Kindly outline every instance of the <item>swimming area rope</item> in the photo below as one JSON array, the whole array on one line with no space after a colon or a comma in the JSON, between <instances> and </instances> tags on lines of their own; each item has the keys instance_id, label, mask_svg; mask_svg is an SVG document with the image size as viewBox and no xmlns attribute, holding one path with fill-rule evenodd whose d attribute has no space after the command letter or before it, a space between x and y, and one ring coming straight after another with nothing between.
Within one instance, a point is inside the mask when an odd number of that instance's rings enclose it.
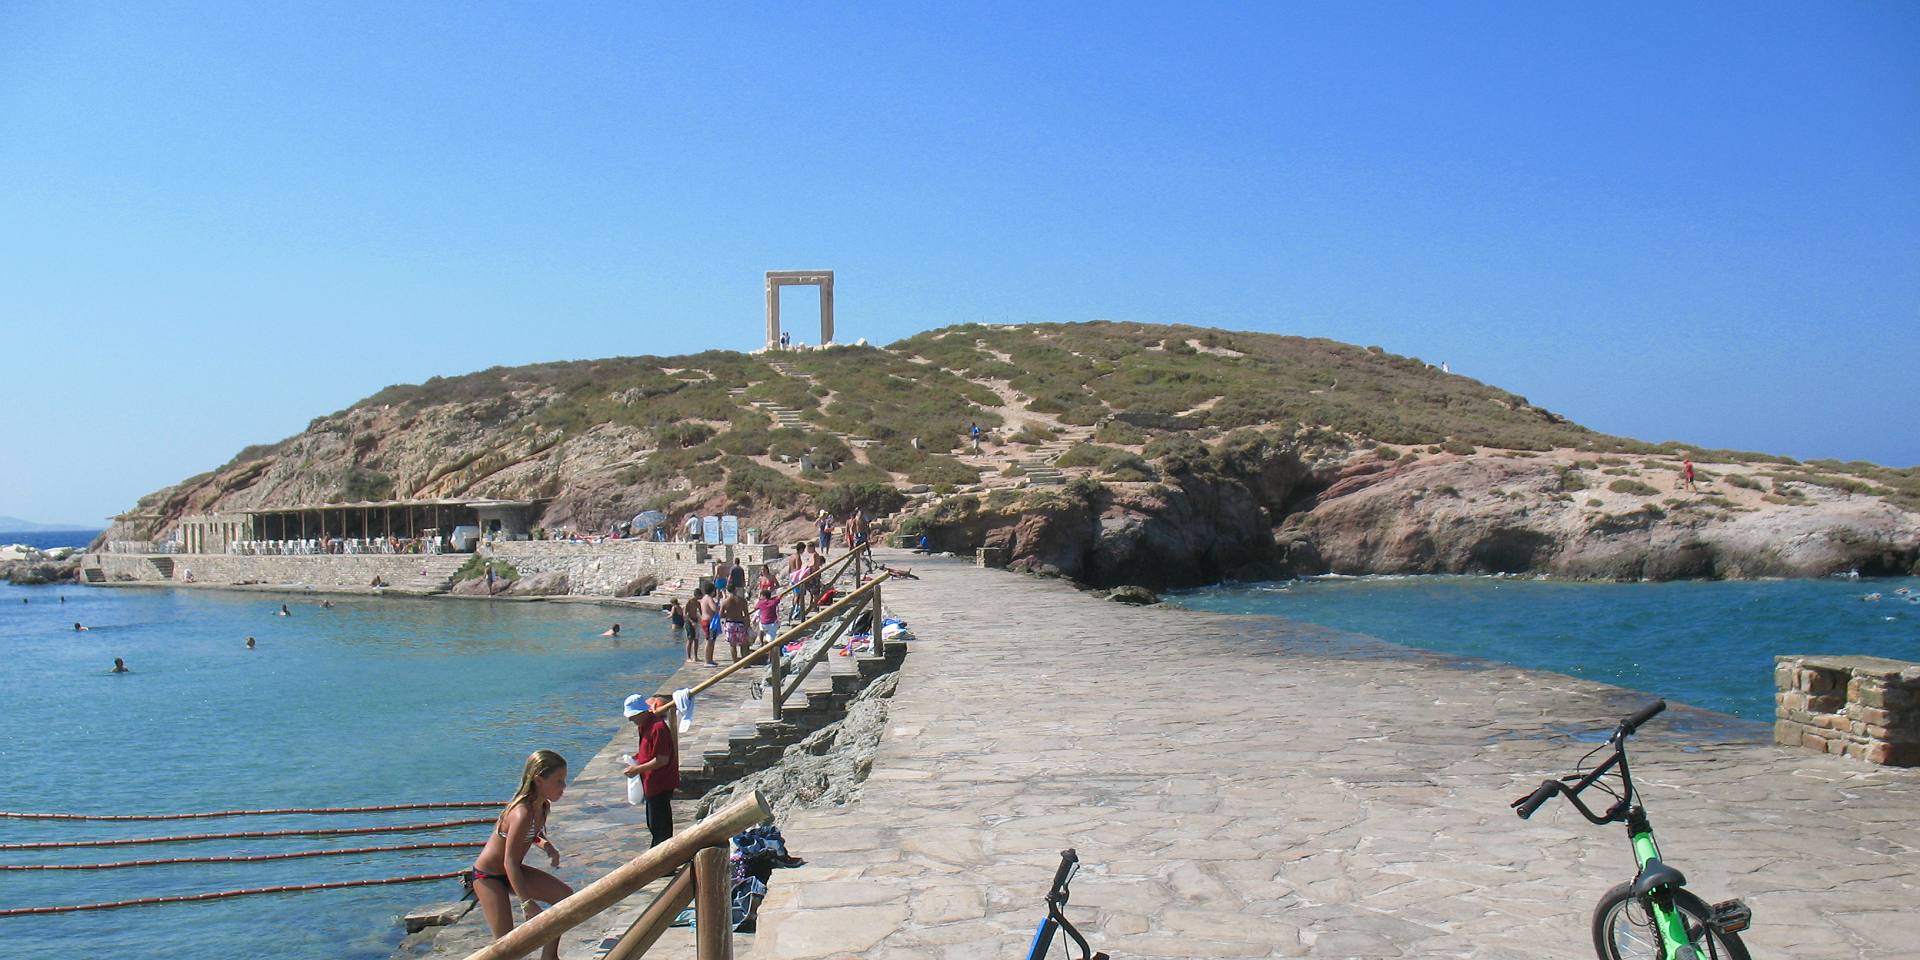
<instances>
[{"instance_id":1,"label":"swimming area rope","mask_svg":"<svg viewBox=\"0 0 1920 960\"><path fill-rule=\"evenodd\" d=\"M154 897L98 903L0 909L0 918L17 916L103 910L137 906L206 901L245 896L424 882L460 877L467 872L463 870L447 872L376 879L339 881L320 883L252 888L186 895Z\"/></svg>"},{"instance_id":2,"label":"swimming area rope","mask_svg":"<svg viewBox=\"0 0 1920 960\"><path fill-rule=\"evenodd\" d=\"M181 864L261 862L312 857L426 850L435 849L480 848L485 844L461 841L311 850L268 854L168 858L81 864L0 864L0 871L103 870Z\"/></svg>"},{"instance_id":3,"label":"swimming area rope","mask_svg":"<svg viewBox=\"0 0 1920 960\"><path fill-rule=\"evenodd\" d=\"M443 821L431 823L349 828L325 828L197 834L158 837L12 843L0 843L0 850L31 850L140 845L230 839L302 836L327 836L425 831L472 825L495 823L495 817L486 817Z\"/></svg>"},{"instance_id":4,"label":"swimming area rope","mask_svg":"<svg viewBox=\"0 0 1920 960\"><path fill-rule=\"evenodd\" d=\"M0 811L0 819L75 821L162 821L272 815L342 814L435 809L464 809L505 806L501 801L467 801L436 803L414 803L367 806L235 810L158 814L79 814Z\"/></svg>"}]
</instances>

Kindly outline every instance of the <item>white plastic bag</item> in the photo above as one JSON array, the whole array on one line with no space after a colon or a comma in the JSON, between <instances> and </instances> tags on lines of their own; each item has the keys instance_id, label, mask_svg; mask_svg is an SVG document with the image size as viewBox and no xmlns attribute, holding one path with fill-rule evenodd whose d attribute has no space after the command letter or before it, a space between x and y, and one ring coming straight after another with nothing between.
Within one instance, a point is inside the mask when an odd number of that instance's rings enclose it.
<instances>
[{"instance_id":1,"label":"white plastic bag","mask_svg":"<svg viewBox=\"0 0 1920 960\"><path fill-rule=\"evenodd\" d=\"M631 776L626 778L627 782L627 797L630 805L642 805L645 801L642 776ZM633 766L636 762L632 755L622 754L619 758L623 766Z\"/></svg>"}]
</instances>

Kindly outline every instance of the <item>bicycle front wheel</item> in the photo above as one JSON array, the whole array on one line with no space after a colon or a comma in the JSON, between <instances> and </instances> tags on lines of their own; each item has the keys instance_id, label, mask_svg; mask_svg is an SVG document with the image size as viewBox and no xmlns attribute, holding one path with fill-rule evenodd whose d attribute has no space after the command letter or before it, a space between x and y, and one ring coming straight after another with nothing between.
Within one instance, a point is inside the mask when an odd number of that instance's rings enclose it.
<instances>
[{"instance_id":1,"label":"bicycle front wheel","mask_svg":"<svg viewBox=\"0 0 1920 960\"><path fill-rule=\"evenodd\" d=\"M1602 897L1593 914L1592 931L1594 946L1600 960L1673 960L1666 956L1661 938L1645 899L1632 895L1630 883L1622 883L1612 888ZM1712 910L1699 898L1686 890L1675 890L1674 903L1684 918L1689 938L1699 952L1699 960L1751 960L1748 952L1736 934L1717 932L1707 922Z\"/></svg>"}]
</instances>

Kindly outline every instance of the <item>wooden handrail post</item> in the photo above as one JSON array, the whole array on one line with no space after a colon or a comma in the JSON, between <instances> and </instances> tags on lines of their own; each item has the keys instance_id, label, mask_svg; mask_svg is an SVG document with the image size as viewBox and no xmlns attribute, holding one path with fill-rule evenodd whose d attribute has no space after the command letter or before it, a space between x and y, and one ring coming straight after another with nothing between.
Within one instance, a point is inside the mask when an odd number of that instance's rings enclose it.
<instances>
[{"instance_id":1,"label":"wooden handrail post","mask_svg":"<svg viewBox=\"0 0 1920 960\"><path fill-rule=\"evenodd\" d=\"M769 679L768 683L769 699L771 704L770 713L771 719L776 722L782 722L784 713L783 698L781 694L782 686L783 656L783 644L776 643L773 649L767 655L769 659Z\"/></svg>"},{"instance_id":2,"label":"wooden handrail post","mask_svg":"<svg viewBox=\"0 0 1920 960\"><path fill-rule=\"evenodd\" d=\"M637 856L483 948L467 956L464 960L506 960L521 957L565 934L569 930L608 909L652 881L670 873L693 858L697 852L707 848L721 848L724 863L724 847L733 835L765 820L772 815L763 795L757 789L662 843Z\"/></svg>"},{"instance_id":3,"label":"wooden handrail post","mask_svg":"<svg viewBox=\"0 0 1920 960\"><path fill-rule=\"evenodd\" d=\"M694 871L690 868L683 868L660 894L632 924L603 960L631 960L644 954L670 926L674 918L692 901L694 894Z\"/></svg>"},{"instance_id":4,"label":"wooden handrail post","mask_svg":"<svg viewBox=\"0 0 1920 960\"><path fill-rule=\"evenodd\" d=\"M696 853L693 859L696 956L699 960L732 960L731 881L727 849L723 847L707 847Z\"/></svg>"}]
</instances>

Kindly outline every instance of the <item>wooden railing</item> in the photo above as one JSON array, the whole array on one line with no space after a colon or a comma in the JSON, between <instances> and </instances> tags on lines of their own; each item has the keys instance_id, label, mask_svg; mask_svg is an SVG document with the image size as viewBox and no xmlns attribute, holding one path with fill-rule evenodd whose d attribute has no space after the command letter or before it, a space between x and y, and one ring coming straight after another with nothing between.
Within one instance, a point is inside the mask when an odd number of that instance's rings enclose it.
<instances>
[{"instance_id":1,"label":"wooden railing","mask_svg":"<svg viewBox=\"0 0 1920 960\"><path fill-rule=\"evenodd\" d=\"M872 653L881 654L882 602L880 586L890 575L883 572L872 577L854 591L815 611L800 623L791 625L766 642L689 689L690 694L696 696L725 679L766 657L768 662L768 682L771 720L784 720L785 702L799 692L800 683L816 664L830 652L834 642L844 635L863 611L871 613ZM817 645L790 681L783 684L783 659L780 654L784 645L798 638L811 636L813 632L837 618L841 620L826 641ZM827 586L837 585L843 575L851 571L857 580L861 575L860 564L871 564L868 544L861 544L812 575L788 587L782 596L798 590L815 577L825 577Z\"/></svg>"},{"instance_id":2,"label":"wooden railing","mask_svg":"<svg viewBox=\"0 0 1920 960\"><path fill-rule=\"evenodd\" d=\"M467 956L466 960L506 960L521 957L563 936L566 932L610 909L652 881L672 874L675 878L640 915L606 956L606 960L630 960L643 954L663 934L677 914L691 902L695 910L696 956L701 960L728 960L732 957L731 878L727 845L732 836L772 816L763 796L757 790L636 857L519 926L486 947Z\"/></svg>"}]
</instances>

